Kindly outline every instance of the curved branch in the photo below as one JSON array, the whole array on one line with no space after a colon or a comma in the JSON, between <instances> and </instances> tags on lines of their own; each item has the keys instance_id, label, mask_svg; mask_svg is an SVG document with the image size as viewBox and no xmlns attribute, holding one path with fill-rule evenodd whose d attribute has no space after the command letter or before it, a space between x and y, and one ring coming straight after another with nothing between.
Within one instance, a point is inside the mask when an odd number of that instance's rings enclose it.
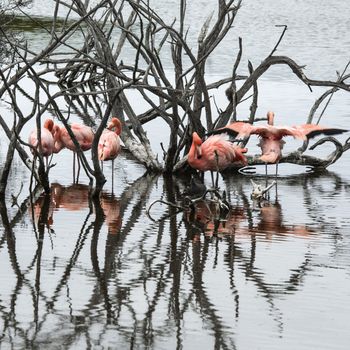
<instances>
[{"instance_id":1,"label":"curved branch","mask_svg":"<svg viewBox=\"0 0 350 350\"><path fill-rule=\"evenodd\" d=\"M335 87L346 91L350 91L350 85L343 82L339 82L318 80L310 79L306 76L302 70L304 67L298 65L295 61L290 58L286 56L269 56L258 66L248 78L242 86L237 92L237 100L240 101L248 91L252 88L255 83L271 66L276 65L285 65L289 66L295 75L303 82L307 85L312 92L311 86L322 86Z\"/></svg>"},{"instance_id":2,"label":"curved branch","mask_svg":"<svg viewBox=\"0 0 350 350\"><path fill-rule=\"evenodd\" d=\"M310 111L307 121L307 123L311 123L316 112L322 102L330 95L331 95L327 103L328 103L331 98L335 92L339 90L339 88L338 87L334 87L328 90L319 97L315 102L313 106ZM350 74L345 75L345 76L338 80L338 82L342 82L342 83L349 78L350 78Z\"/></svg>"},{"instance_id":3,"label":"curved branch","mask_svg":"<svg viewBox=\"0 0 350 350\"><path fill-rule=\"evenodd\" d=\"M342 156L344 152L350 149L350 136L346 141L343 146L338 140L333 137L324 137L311 146L309 149L313 150L317 147L326 142L330 142L333 143L336 149L331 153L324 159L304 154L303 155L303 151L298 150L282 157L279 161L279 163L287 163L299 165L312 167L316 170L320 170L325 169L329 166L334 163ZM255 173L254 165L262 165L267 164L260 159L261 154L257 154L255 155L247 155L246 157L248 162L249 170L241 172L247 174L251 173ZM241 165L232 164L232 166L226 169L224 172L240 171Z\"/></svg>"},{"instance_id":4,"label":"curved branch","mask_svg":"<svg viewBox=\"0 0 350 350\"><path fill-rule=\"evenodd\" d=\"M310 150L313 150L320 145L326 143L324 142L329 142L333 143L336 148L335 151L328 156L327 161L329 161L329 164L328 162L327 166L333 163L338 159L340 158L344 151L343 145L336 139L333 137L332 137L328 136L330 137L325 137L319 140L314 144L310 147Z\"/></svg>"}]
</instances>

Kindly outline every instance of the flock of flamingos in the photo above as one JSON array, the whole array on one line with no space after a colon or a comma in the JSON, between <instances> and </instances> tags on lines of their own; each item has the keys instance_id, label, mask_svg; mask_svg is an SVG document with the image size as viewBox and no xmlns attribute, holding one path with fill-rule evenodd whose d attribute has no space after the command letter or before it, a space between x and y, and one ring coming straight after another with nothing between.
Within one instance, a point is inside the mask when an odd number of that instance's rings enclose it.
<instances>
[{"instance_id":1,"label":"flock of flamingos","mask_svg":"<svg viewBox=\"0 0 350 350\"><path fill-rule=\"evenodd\" d=\"M52 155L59 152L64 148L66 148L74 152L74 159L75 157L76 147L67 130L64 126L60 126L54 123L52 119L47 119L41 131L41 148L38 147L38 131L35 129L30 133L28 143L34 148L46 159L46 165L48 165L48 158ZM121 148L119 135L121 134L122 128L120 120L117 118L112 118L103 132L100 138L98 146L98 156L101 161L114 160L118 155ZM76 139L80 146L82 151L87 151L91 148L94 137L94 133L91 127L77 123L73 123L70 127ZM73 171L75 174L75 161L73 161Z\"/></svg>"},{"instance_id":2,"label":"flock of flamingos","mask_svg":"<svg viewBox=\"0 0 350 350\"><path fill-rule=\"evenodd\" d=\"M217 129L207 134L207 138L203 143L201 138L194 131L192 145L188 154L188 162L192 168L202 171L221 171L227 168L233 163L239 163L243 165L247 165L247 160L244 154L249 150L236 144L246 140L250 135L255 134L260 137L259 146L262 152L259 159L265 163L276 164L276 177L278 169L278 163L282 156L282 150L285 143L283 139L287 135L305 141L320 134L331 135L340 134L349 130L343 129L322 126L315 124L306 124L294 126L282 126L274 125L274 112L267 112L267 124L263 125L253 125L247 122L238 121L230 124L223 128Z\"/></svg>"},{"instance_id":3,"label":"flock of flamingos","mask_svg":"<svg viewBox=\"0 0 350 350\"><path fill-rule=\"evenodd\" d=\"M245 122L238 121L208 133L204 142L195 131L192 136L192 144L188 154L188 162L191 167L202 172L209 171L214 172L222 171L235 162L247 166L247 160L244 154L249 150L238 144L253 134L260 135L259 145L262 152L260 159L266 163L276 164L276 176L278 163L282 155L282 150L285 143L282 137L289 136L305 141L319 134L332 135L339 134L349 130L344 129L327 127L314 124L306 124L295 126L282 126L274 125L274 112L267 112L267 125L255 125ZM53 119L47 119L41 131L41 147L38 147L38 130L33 130L29 137L29 144L44 156L48 163L48 157L66 147L75 153L77 149L65 127L54 124ZM103 132L98 143L98 158L102 161L114 160L119 154L121 147L120 136L122 129L120 119L113 117ZM90 149L94 138L94 131L89 127L81 124L73 123L71 129L83 152Z\"/></svg>"}]
</instances>

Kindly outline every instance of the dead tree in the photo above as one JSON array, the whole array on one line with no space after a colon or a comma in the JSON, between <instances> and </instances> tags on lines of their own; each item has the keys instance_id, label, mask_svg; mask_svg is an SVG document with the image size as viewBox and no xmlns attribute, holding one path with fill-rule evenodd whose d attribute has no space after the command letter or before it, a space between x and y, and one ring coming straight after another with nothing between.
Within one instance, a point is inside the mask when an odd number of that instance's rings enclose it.
<instances>
[{"instance_id":1,"label":"dead tree","mask_svg":"<svg viewBox=\"0 0 350 350\"><path fill-rule=\"evenodd\" d=\"M15 52L14 61L1 68L1 79L7 82L0 86L0 99L7 93L19 120L21 112L14 95L21 79L25 77L31 79L40 91L44 93L46 100L37 102L35 96L31 95L34 112L30 114L32 118L36 115L38 119L43 111L50 110L62 123L73 137L66 115L75 114L86 123L95 127L96 135L92 149L92 167L75 141L78 153L91 179L95 179L96 193L100 192L105 181L97 157L97 143L109 117L116 116L121 119L124 125L121 137L125 146L150 172L174 172L184 166L193 130L203 136L207 130L222 126L236 119L236 107L248 98L252 98L248 121L253 123L258 105L258 79L273 65L288 65L294 74L310 88L314 86L331 87L330 91L321 96L310 113L309 121L323 100L340 89L350 91L346 70L334 82L311 79L304 74L303 68L289 57L274 55L286 31L286 25L278 42L263 62L255 68L248 62L248 76L238 75L244 45L239 38L236 58L233 63L232 74L208 85L206 79L206 66L208 59L231 29L241 4L241 0L218 0L216 8L203 24L197 39L197 46L192 50L188 37L186 0L179 0L179 18L167 23L147 2L140 0L104 0L91 7L89 1L75 0L69 3L57 0L51 30L46 29L49 42L40 53L33 52L24 44L13 45L6 32L1 29L1 35ZM159 160L152 148L152 143L145 132L144 125L157 118L166 123L169 137L167 149L163 148L163 161ZM19 130L11 129L5 119L0 117L0 123L12 145L9 155L9 163L15 148L19 152L23 161L28 164L29 156L18 141ZM227 106L216 107L211 97L212 91L228 84ZM130 96L130 92L137 95L147 106L143 112L136 112L135 102ZM302 156L303 162L321 166L329 163ZM81 47L72 46L70 38L79 35L82 43ZM290 162L300 162L300 156L295 153L285 158ZM62 19L56 15L62 7L66 10L67 16ZM164 56L171 57L171 67L166 68ZM244 79L243 85L237 89L237 81ZM59 88L59 92L51 93L51 87ZM58 99L63 97L66 105L59 104ZM256 162L256 157L250 157L251 164ZM130 54L124 57L123 50L128 50ZM347 144L342 147L342 153L348 149ZM339 158L339 153L332 160Z\"/></svg>"},{"instance_id":2,"label":"dead tree","mask_svg":"<svg viewBox=\"0 0 350 350\"><path fill-rule=\"evenodd\" d=\"M122 118L129 128L125 128L122 138L127 148L150 170L162 170L162 165L155 159L151 149L151 145L141 125L159 117L167 123L169 136L168 150L164 150L164 172L171 172L178 170L185 161L179 163L181 151L186 156L190 144L192 131L196 131L203 136L206 131L225 125L236 118L236 109L238 104L249 98L248 93L253 92L249 120L253 124L258 104L258 80L272 65L288 65L296 76L311 88L313 86L330 86L333 93L338 89L349 90L349 86L346 82L347 76L342 76L336 81L321 81L309 78L303 73L303 68L290 58L285 56L275 56L276 51L287 29L285 25L279 40L266 59L256 69L248 62L249 77L244 77L237 74L241 61L243 46L240 38L238 51L231 76L210 84L206 83L205 70L207 59L230 30L242 1L218 1L215 21L213 14L205 21L198 37L196 50L191 49L187 40L187 30L185 26L186 10L186 1L180 1L178 21L167 23L144 1L109 1L105 3L106 11L98 23L94 20L88 20L88 32L84 46L75 57L74 62L70 61L60 71L60 83L86 85L94 81L93 88L96 93L102 84L108 92L106 98L109 102L113 97L113 92L120 82L131 83L130 88L136 90L144 101L151 106L149 110L137 115L133 108L133 104L123 92L113 105L113 112ZM222 111L218 111L217 119L213 120L214 110L210 95L210 91L230 82L227 94L229 98L228 105ZM135 49L135 62L118 61L121 56L121 48L130 46ZM175 76L171 79L162 62L164 53L170 52ZM86 9L81 1L75 1L70 9L82 16ZM118 44L114 47L110 44L115 28L120 28ZM140 152L139 148L135 148L135 137L140 141L146 152ZM236 89L236 82L241 79L246 79L240 89ZM63 64L66 62L50 59L50 63ZM205 123L202 122L201 116L205 116ZM128 17L124 18L124 13L129 13ZM293 157L287 158L293 162Z\"/></svg>"},{"instance_id":3,"label":"dead tree","mask_svg":"<svg viewBox=\"0 0 350 350\"><path fill-rule=\"evenodd\" d=\"M114 99L114 91L122 83L131 83L130 87L138 92L140 97L150 106L149 110L137 116L132 103L123 92L114 101L111 112L121 118L130 128L125 128L121 138L128 150L150 170L159 171L163 168L152 152L151 144L141 125L155 118L161 118L169 125L169 145L164 155L164 167L165 172L172 172L175 164L179 159L181 150L189 144L191 132L195 130L204 135L206 129L213 126L211 102L209 92L228 82L230 77L213 84L207 84L205 80L205 67L207 59L230 29L241 2L229 1L219 1L216 21L210 30L210 18L205 22L199 36L197 52L193 52L186 41L187 32L185 27L186 1L181 1L179 23L174 20L171 24L165 23L154 10L142 1L105 1L104 5L106 9L101 19L89 18L85 23L87 27L84 46L78 51L73 60L57 60L52 57L46 61L59 67L59 82L63 87L75 85L79 90L82 86L90 91L85 93L80 90L80 102L74 101L76 105L83 106L89 93L98 93L103 85L106 92L104 101L108 103ZM173 80L162 64L163 51L170 52L175 75ZM135 56L134 62L118 61L121 53L121 49L126 46L134 48ZM85 14L86 8L82 1L74 1L69 10L81 16ZM120 31L118 44L114 47L111 43L117 27ZM202 125L200 117L204 108L207 126ZM97 106L96 101L92 97L85 106ZM130 11L128 17L124 18L127 7ZM190 58L184 64L185 56ZM83 112L88 115L88 107Z\"/></svg>"}]
</instances>

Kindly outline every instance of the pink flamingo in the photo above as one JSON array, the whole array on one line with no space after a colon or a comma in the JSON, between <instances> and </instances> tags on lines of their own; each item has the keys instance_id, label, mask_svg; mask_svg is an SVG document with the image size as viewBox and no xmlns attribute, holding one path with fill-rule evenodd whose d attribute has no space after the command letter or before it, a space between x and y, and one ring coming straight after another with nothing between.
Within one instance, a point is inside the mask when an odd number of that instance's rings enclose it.
<instances>
[{"instance_id":1,"label":"pink flamingo","mask_svg":"<svg viewBox=\"0 0 350 350\"><path fill-rule=\"evenodd\" d=\"M103 132L99 140L98 147L98 156L101 161L105 161L112 160L112 186L113 188L114 172L114 160L120 152L121 148L119 135L121 134L122 130L122 126L120 120L114 116L111 120L107 127Z\"/></svg>"},{"instance_id":2,"label":"pink flamingo","mask_svg":"<svg viewBox=\"0 0 350 350\"><path fill-rule=\"evenodd\" d=\"M262 151L260 158L265 164L270 163L276 164L276 175L277 177L278 163L282 156L282 150L285 143L283 139L286 136L292 136L297 139L305 141L320 134L331 135L339 134L348 131L348 130L336 128L326 127L314 124L306 124L295 126L274 126L274 113L270 111L267 113L268 125L258 125L256 126L249 123L241 122L235 122L226 126L226 127L215 130L208 134L218 134L226 132L238 139L248 138L252 134L256 134L260 136L260 141L258 145Z\"/></svg>"},{"instance_id":3,"label":"pink flamingo","mask_svg":"<svg viewBox=\"0 0 350 350\"><path fill-rule=\"evenodd\" d=\"M78 123L72 123L70 127L74 135L82 150L82 151L86 151L91 149L92 143L94 138L94 134L92 128ZM61 127L56 138L56 142L57 148L62 147L62 145L72 151L73 151L73 176L75 182L75 158L77 150L74 143L65 127ZM80 164L79 157L77 157L78 162L77 183L79 179L80 168Z\"/></svg>"},{"instance_id":4,"label":"pink flamingo","mask_svg":"<svg viewBox=\"0 0 350 350\"><path fill-rule=\"evenodd\" d=\"M41 145L39 148L38 140L37 135L38 137L38 130L36 129L31 132L28 139L28 143L38 151L46 160L46 168L48 168L48 157L53 154L54 146L54 140L53 135L52 133L54 124L52 120L53 119L46 119L43 128L41 128Z\"/></svg>"},{"instance_id":5,"label":"pink flamingo","mask_svg":"<svg viewBox=\"0 0 350 350\"><path fill-rule=\"evenodd\" d=\"M214 185L213 171L221 171L225 169L233 163L237 162L245 165L247 164L247 160L243 153L247 152L247 148L242 148L232 143L229 139L228 135L222 133L217 135L213 135L209 137L203 142L195 131L192 135L192 144L188 154L188 162L191 167L200 171L204 172L208 170L211 171L212 181ZM217 187L218 179L218 175L217 175L215 187Z\"/></svg>"}]
</instances>

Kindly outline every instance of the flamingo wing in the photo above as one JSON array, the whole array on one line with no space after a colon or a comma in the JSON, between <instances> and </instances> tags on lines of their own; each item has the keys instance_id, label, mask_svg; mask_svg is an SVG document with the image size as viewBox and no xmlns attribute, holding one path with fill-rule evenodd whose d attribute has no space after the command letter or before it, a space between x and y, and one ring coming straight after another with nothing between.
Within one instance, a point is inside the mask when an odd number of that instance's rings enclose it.
<instances>
[{"instance_id":1,"label":"flamingo wing","mask_svg":"<svg viewBox=\"0 0 350 350\"><path fill-rule=\"evenodd\" d=\"M239 122L234 122L230 124L225 127L216 129L212 131L207 134L208 136L212 135L216 135L225 133L229 135L235 139L238 135L238 138L247 138L251 134L255 127L251 124L247 122L237 121Z\"/></svg>"},{"instance_id":2,"label":"flamingo wing","mask_svg":"<svg viewBox=\"0 0 350 350\"><path fill-rule=\"evenodd\" d=\"M295 138L304 139L305 137L299 132L301 131L296 128L291 126L280 126L264 125L260 125L258 126L254 126L251 132L251 134L257 134L264 138L272 138L277 140L281 139L286 136L292 136Z\"/></svg>"},{"instance_id":3,"label":"flamingo wing","mask_svg":"<svg viewBox=\"0 0 350 350\"><path fill-rule=\"evenodd\" d=\"M248 137L252 134L257 134L264 138L269 138L280 139L286 136L292 136L298 138L303 138L300 133L301 132L294 127L288 126L257 125L253 125L247 122L243 122L239 121L230 124L223 128L220 128L208 133L208 135L226 133L235 138L239 139L243 139Z\"/></svg>"},{"instance_id":4,"label":"flamingo wing","mask_svg":"<svg viewBox=\"0 0 350 350\"><path fill-rule=\"evenodd\" d=\"M304 125L299 125L294 127L306 138L312 138L318 135L324 134L325 135L335 135L343 133L349 131L349 130L338 128L334 128L313 124L302 124Z\"/></svg>"}]
</instances>

